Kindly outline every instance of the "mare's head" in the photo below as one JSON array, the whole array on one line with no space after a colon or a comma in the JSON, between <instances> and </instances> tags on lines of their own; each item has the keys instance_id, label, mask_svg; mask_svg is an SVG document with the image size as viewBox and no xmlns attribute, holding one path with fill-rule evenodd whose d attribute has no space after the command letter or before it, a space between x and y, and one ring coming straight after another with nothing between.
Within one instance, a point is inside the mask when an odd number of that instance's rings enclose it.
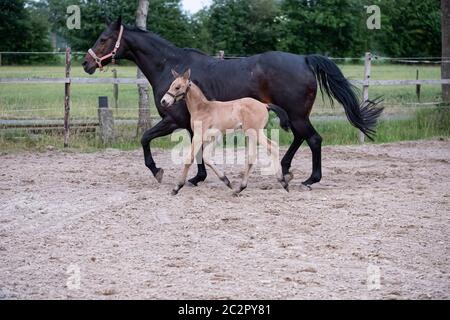
<instances>
[{"instance_id":1,"label":"mare's head","mask_svg":"<svg viewBox=\"0 0 450 320\"><path fill-rule=\"evenodd\" d=\"M191 71L189 68L183 75L179 75L176 71L172 69L172 73L175 79L170 86L168 90L161 100L161 105L164 107L168 107L172 106L175 102L179 101L185 98L186 94L189 89L191 85L190 74L191 76Z\"/></svg>"},{"instance_id":2,"label":"mare's head","mask_svg":"<svg viewBox=\"0 0 450 320\"><path fill-rule=\"evenodd\" d=\"M106 29L99 37L92 48L88 51L82 64L85 71L90 74L93 74L97 68L101 69L105 66L111 63L115 63L115 59L121 57L126 50L126 46L123 40L124 27L121 21L121 17L116 21L108 24Z\"/></svg>"}]
</instances>

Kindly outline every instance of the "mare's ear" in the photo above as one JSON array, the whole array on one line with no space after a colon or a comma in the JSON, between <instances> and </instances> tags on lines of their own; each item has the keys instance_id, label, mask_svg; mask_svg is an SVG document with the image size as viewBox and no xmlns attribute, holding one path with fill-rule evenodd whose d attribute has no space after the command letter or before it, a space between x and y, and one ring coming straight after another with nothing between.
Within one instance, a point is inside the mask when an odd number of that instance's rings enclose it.
<instances>
[{"instance_id":1,"label":"mare's ear","mask_svg":"<svg viewBox=\"0 0 450 320\"><path fill-rule=\"evenodd\" d=\"M122 25L122 17L121 14L115 22L114 20L114 23L112 25L112 29L115 30L119 30L121 25Z\"/></svg>"},{"instance_id":2,"label":"mare's ear","mask_svg":"<svg viewBox=\"0 0 450 320\"><path fill-rule=\"evenodd\" d=\"M105 20L104 21L107 27L108 26L111 24L111 20L106 16L105 15Z\"/></svg>"},{"instance_id":3,"label":"mare's ear","mask_svg":"<svg viewBox=\"0 0 450 320\"><path fill-rule=\"evenodd\" d=\"M171 69L172 74L174 78L178 78L180 75L173 69Z\"/></svg>"},{"instance_id":4,"label":"mare's ear","mask_svg":"<svg viewBox=\"0 0 450 320\"><path fill-rule=\"evenodd\" d=\"M191 75L191 70L190 68L184 73L183 77L185 80L189 80Z\"/></svg>"}]
</instances>

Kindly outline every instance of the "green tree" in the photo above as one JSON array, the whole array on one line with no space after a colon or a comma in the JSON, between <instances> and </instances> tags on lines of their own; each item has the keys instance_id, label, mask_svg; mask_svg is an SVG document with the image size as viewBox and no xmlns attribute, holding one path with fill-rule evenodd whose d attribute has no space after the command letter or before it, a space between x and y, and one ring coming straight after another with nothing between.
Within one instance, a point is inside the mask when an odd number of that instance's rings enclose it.
<instances>
[{"instance_id":1,"label":"green tree","mask_svg":"<svg viewBox=\"0 0 450 320\"><path fill-rule=\"evenodd\" d=\"M36 8L29 4L26 8L27 2L23 0L0 0L0 51L22 51L26 52L33 51L50 51L51 47L48 35L49 24L46 19L36 14ZM27 63L44 61L50 58L49 56L29 55L4 55L2 63L8 64L19 63Z\"/></svg>"},{"instance_id":2,"label":"green tree","mask_svg":"<svg viewBox=\"0 0 450 320\"><path fill-rule=\"evenodd\" d=\"M101 32L105 29L107 20L116 20L120 14L124 23L134 25L137 1L119 0L45 0L46 14L51 22L53 31L62 36L68 41L74 50L85 51L95 42ZM181 11L181 0L152 0L150 6L148 20L148 29L161 35L179 46L188 46L191 38L191 32L189 26L189 18ZM76 29L70 30L66 28L66 10L69 5L79 5L81 12L81 30Z\"/></svg>"},{"instance_id":3,"label":"green tree","mask_svg":"<svg viewBox=\"0 0 450 320\"><path fill-rule=\"evenodd\" d=\"M193 35L192 30L189 24L189 18L181 11L181 0L152 0L150 3L148 26L149 30L159 34L176 45L182 47L192 47L193 45L192 41Z\"/></svg>"},{"instance_id":4,"label":"green tree","mask_svg":"<svg viewBox=\"0 0 450 320\"><path fill-rule=\"evenodd\" d=\"M361 29L363 18L364 8L360 1L350 0L283 0L281 7L281 15L277 18L280 22L279 29L278 49L297 53L320 53L330 55L339 56L352 55L363 50L364 42L361 36Z\"/></svg>"},{"instance_id":5,"label":"green tree","mask_svg":"<svg viewBox=\"0 0 450 320\"><path fill-rule=\"evenodd\" d=\"M394 6L391 0L378 0L376 4L380 5L382 22L381 30L376 31L370 40L369 48L382 54L397 57L440 56L441 51L440 20L440 0L396 0Z\"/></svg>"},{"instance_id":6,"label":"green tree","mask_svg":"<svg viewBox=\"0 0 450 320\"><path fill-rule=\"evenodd\" d=\"M192 42L191 46L198 49L210 54L215 54L213 41L208 26L208 22L210 18L208 9L202 9L190 17L189 22L190 27L192 31L192 39L191 37Z\"/></svg>"},{"instance_id":7,"label":"green tree","mask_svg":"<svg viewBox=\"0 0 450 320\"><path fill-rule=\"evenodd\" d=\"M232 54L252 54L276 49L276 33L275 26L279 8L276 2L272 0L214 0L208 11L209 18L206 22L212 41L214 51L223 50Z\"/></svg>"}]
</instances>

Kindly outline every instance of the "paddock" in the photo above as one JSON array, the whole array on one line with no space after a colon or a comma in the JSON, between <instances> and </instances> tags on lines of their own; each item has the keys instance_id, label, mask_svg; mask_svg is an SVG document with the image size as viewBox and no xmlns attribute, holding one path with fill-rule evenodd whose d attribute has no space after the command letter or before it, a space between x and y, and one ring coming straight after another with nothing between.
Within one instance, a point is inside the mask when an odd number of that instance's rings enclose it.
<instances>
[{"instance_id":1,"label":"paddock","mask_svg":"<svg viewBox=\"0 0 450 320\"><path fill-rule=\"evenodd\" d=\"M212 173L200 187L186 187L176 196L169 195L181 168L171 162L169 150L155 150L156 161L166 170L162 184L158 184L144 168L141 151L120 151L112 149L91 153L51 150L41 153L0 153L0 285L0 299L28 298L33 299L115 299L142 298L165 299L351 299L432 299L450 299L450 250L448 242L450 231L450 142L447 138L422 141L375 145L325 147L323 153L324 179L307 192L300 184L310 174L311 156L308 149L302 148L293 162L294 179L289 194L270 176L260 176L257 169L250 179L248 189L239 197L234 197ZM225 169L235 185L243 166L230 166Z\"/></svg>"}]
</instances>

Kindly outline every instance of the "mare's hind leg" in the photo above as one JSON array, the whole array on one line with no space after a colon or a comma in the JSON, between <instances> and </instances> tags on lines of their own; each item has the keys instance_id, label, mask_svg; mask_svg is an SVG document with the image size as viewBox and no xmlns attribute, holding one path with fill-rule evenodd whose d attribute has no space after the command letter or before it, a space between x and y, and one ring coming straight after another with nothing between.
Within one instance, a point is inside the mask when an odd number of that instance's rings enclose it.
<instances>
[{"instance_id":1,"label":"mare's hind leg","mask_svg":"<svg viewBox=\"0 0 450 320\"><path fill-rule=\"evenodd\" d=\"M296 153L300 147L304 140L304 138L302 137L296 132L294 127L292 127L292 130L294 135L294 139L292 143L281 161L282 171L283 177L288 184L293 178L293 176L290 170L292 163L292 161Z\"/></svg>"},{"instance_id":2,"label":"mare's hind leg","mask_svg":"<svg viewBox=\"0 0 450 320\"><path fill-rule=\"evenodd\" d=\"M292 121L292 125L301 137L305 138L311 150L312 154L312 173L310 177L305 181L301 183L309 188L311 185L320 181L322 177L321 156L321 149L322 139L321 137L314 128L308 119L301 119L296 121Z\"/></svg>"},{"instance_id":3,"label":"mare's hind leg","mask_svg":"<svg viewBox=\"0 0 450 320\"><path fill-rule=\"evenodd\" d=\"M278 181L282 185L285 190L289 192L288 181L287 181L282 173L282 169L279 160L279 149L278 144L271 140L267 138L263 132L259 132L261 133L258 136L258 142L262 145L266 146L268 152L271 158L272 162L272 166L275 166L274 168L272 167L273 171L274 171Z\"/></svg>"},{"instance_id":4,"label":"mare's hind leg","mask_svg":"<svg viewBox=\"0 0 450 320\"><path fill-rule=\"evenodd\" d=\"M212 154L214 149L214 147L218 139L218 137L216 137L216 139L210 142L204 147L203 160L208 167L210 167L219 178L228 188L232 189L231 183L224 173L217 168L215 164L211 161Z\"/></svg>"}]
</instances>

